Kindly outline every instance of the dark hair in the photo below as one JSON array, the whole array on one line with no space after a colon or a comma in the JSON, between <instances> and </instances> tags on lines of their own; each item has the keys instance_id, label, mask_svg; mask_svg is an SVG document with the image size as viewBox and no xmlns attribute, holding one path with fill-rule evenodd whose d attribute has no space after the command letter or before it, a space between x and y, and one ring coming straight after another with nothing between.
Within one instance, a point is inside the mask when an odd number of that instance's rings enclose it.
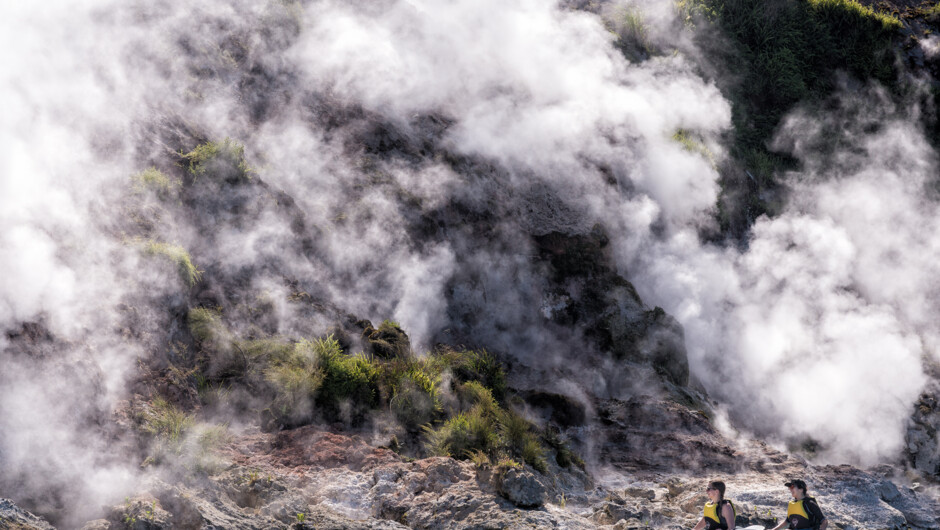
<instances>
[{"instance_id":1,"label":"dark hair","mask_svg":"<svg viewBox=\"0 0 940 530\"><path fill-rule=\"evenodd\" d=\"M717 490L719 493L719 501L723 500L726 487L722 481L713 481L709 483L708 487Z\"/></svg>"},{"instance_id":2,"label":"dark hair","mask_svg":"<svg viewBox=\"0 0 940 530\"><path fill-rule=\"evenodd\" d=\"M799 479L789 480L785 483L785 486L790 487L792 486L802 490L804 496L808 496L808 490L806 484L803 480Z\"/></svg>"}]
</instances>

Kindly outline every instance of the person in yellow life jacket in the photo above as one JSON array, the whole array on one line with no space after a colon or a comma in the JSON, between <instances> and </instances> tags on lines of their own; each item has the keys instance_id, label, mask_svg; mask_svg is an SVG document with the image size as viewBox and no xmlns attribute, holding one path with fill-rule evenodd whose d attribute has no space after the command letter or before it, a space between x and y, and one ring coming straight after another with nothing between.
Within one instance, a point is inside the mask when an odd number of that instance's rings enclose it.
<instances>
[{"instance_id":1,"label":"person in yellow life jacket","mask_svg":"<svg viewBox=\"0 0 940 530\"><path fill-rule=\"evenodd\" d=\"M781 523L771 530L782 530L783 528L825 530L828 526L828 522L814 498L808 495L806 483L801 479L788 480L785 484L789 489L793 499L788 503L787 516Z\"/></svg>"},{"instance_id":2,"label":"person in yellow life jacket","mask_svg":"<svg viewBox=\"0 0 940 530\"><path fill-rule=\"evenodd\" d=\"M722 481L712 481L707 486L706 491L709 501L705 504L703 516L693 530L715 530L719 529L728 530L735 530L735 514L731 501L724 499L725 485Z\"/></svg>"}]
</instances>

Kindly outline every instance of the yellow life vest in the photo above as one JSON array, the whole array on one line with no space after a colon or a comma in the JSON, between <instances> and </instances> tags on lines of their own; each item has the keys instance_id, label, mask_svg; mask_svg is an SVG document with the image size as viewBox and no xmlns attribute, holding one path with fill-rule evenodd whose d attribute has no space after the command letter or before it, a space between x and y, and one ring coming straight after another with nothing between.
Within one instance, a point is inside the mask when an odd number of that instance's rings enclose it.
<instances>
[{"instance_id":1,"label":"yellow life vest","mask_svg":"<svg viewBox=\"0 0 940 530\"><path fill-rule=\"evenodd\" d=\"M732 513L736 515L736 511L732 502L727 499L723 499L719 503L707 502L704 506L704 517L707 523L707 530L723 529L723 530L728 528L728 523L721 515L720 511L725 504L729 505L732 509Z\"/></svg>"},{"instance_id":2,"label":"yellow life vest","mask_svg":"<svg viewBox=\"0 0 940 530\"><path fill-rule=\"evenodd\" d=\"M810 527L810 516L805 509L803 499L797 500L795 499L788 502L787 520L791 522L790 528L806 528Z\"/></svg>"},{"instance_id":3,"label":"yellow life vest","mask_svg":"<svg viewBox=\"0 0 940 530\"><path fill-rule=\"evenodd\" d=\"M720 518L717 510L718 504L708 501L704 506L704 518L709 519L720 525Z\"/></svg>"}]
</instances>

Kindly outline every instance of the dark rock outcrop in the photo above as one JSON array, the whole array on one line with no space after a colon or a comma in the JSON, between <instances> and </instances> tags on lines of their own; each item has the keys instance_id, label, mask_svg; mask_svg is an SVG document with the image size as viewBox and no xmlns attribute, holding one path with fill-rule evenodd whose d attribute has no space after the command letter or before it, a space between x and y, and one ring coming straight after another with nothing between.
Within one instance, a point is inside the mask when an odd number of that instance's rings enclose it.
<instances>
[{"instance_id":1,"label":"dark rock outcrop","mask_svg":"<svg viewBox=\"0 0 940 530\"><path fill-rule=\"evenodd\" d=\"M0 498L0 530L53 530L53 527L41 518L17 506L12 500Z\"/></svg>"}]
</instances>

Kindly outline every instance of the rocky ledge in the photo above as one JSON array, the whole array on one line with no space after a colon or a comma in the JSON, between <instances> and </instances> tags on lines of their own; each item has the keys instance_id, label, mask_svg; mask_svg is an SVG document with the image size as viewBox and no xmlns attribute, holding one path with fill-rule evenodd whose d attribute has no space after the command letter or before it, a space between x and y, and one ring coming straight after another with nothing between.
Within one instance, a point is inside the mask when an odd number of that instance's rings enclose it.
<instances>
[{"instance_id":1,"label":"rocky ledge","mask_svg":"<svg viewBox=\"0 0 940 530\"><path fill-rule=\"evenodd\" d=\"M104 510L106 517L86 523L83 529L242 528L392 529L551 528L690 528L698 521L705 498L704 489L708 480L723 479L736 506L739 526L758 524L770 527L784 514L788 494L782 484L787 476L803 476L831 521L830 529L940 529L938 488L911 483L889 465L863 470L848 466L815 466L761 442L732 440L721 435L699 414L671 401L637 398L628 402L598 403L603 421L581 429L581 447L597 455L586 471L574 466L566 470L552 463L544 474L520 464L482 465L440 456L414 460L373 442L371 432L337 432L315 425L273 433L247 432L232 439L219 454L229 464L215 473L151 476L134 496ZM6 501L0 501L0 528L52 528L46 522Z\"/></svg>"}]
</instances>

